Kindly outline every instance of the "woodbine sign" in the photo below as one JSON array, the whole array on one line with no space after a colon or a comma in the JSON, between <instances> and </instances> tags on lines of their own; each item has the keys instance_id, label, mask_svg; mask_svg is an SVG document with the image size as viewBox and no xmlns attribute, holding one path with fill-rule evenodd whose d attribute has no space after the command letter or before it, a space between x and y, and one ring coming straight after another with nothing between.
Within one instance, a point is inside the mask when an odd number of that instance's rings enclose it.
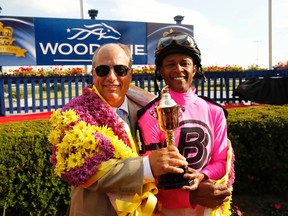
<instances>
[{"instance_id":1,"label":"woodbine sign","mask_svg":"<svg viewBox=\"0 0 288 216\"><path fill-rule=\"evenodd\" d=\"M103 44L113 42L129 44L133 53L133 64L137 64L141 65L148 64L154 64L154 51L158 40L165 32L178 31L183 31L194 35L193 25L183 25L156 23L134 22L121 21L99 20L69 19L49 18L15 17L0 16L0 65L5 66L62 65L91 65L92 56L95 50Z\"/></svg>"}]
</instances>

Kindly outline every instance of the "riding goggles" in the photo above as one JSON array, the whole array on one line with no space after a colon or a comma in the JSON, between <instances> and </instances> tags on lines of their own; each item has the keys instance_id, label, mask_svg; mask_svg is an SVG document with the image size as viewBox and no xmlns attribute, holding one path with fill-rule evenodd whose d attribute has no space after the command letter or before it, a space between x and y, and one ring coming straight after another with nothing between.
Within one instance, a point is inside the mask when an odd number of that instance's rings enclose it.
<instances>
[{"instance_id":1,"label":"riding goggles","mask_svg":"<svg viewBox=\"0 0 288 216\"><path fill-rule=\"evenodd\" d=\"M110 71L110 70L112 67L117 76L123 77L127 75L127 74L131 68L127 66L123 65L115 65L111 66L107 65L100 65L94 68L94 69L98 77L104 77L108 75Z\"/></svg>"},{"instance_id":2,"label":"riding goggles","mask_svg":"<svg viewBox=\"0 0 288 216\"><path fill-rule=\"evenodd\" d=\"M160 51L166 47L172 44L176 44L191 48L195 48L196 46L196 45L193 38L189 35L184 34L182 35L171 36L160 38L158 44L156 48L156 53Z\"/></svg>"}]
</instances>

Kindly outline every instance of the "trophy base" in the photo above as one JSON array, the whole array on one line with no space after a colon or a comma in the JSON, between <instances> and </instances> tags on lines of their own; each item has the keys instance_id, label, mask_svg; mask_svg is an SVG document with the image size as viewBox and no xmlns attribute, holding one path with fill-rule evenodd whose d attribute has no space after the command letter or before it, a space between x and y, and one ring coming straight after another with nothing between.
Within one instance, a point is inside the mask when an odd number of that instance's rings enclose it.
<instances>
[{"instance_id":1,"label":"trophy base","mask_svg":"<svg viewBox=\"0 0 288 216\"><path fill-rule=\"evenodd\" d=\"M181 188L182 186L189 185L193 183L193 180L189 179L187 179L183 178L184 173L182 174L178 174L168 173L160 176L157 187L161 189L172 189ZM184 166L183 169L185 170Z\"/></svg>"}]
</instances>

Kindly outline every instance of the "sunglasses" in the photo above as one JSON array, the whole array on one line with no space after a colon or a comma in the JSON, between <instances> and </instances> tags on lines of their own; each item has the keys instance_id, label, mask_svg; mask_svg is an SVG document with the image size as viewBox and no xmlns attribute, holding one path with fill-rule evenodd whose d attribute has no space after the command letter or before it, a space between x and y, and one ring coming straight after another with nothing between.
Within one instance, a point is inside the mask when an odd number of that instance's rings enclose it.
<instances>
[{"instance_id":1,"label":"sunglasses","mask_svg":"<svg viewBox=\"0 0 288 216\"><path fill-rule=\"evenodd\" d=\"M189 35L177 35L175 36L171 36L160 38L158 44L156 48L156 52L158 52L164 48L172 44L177 44L185 46L192 48L195 48L196 46L196 45L193 38Z\"/></svg>"},{"instance_id":2,"label":"sunglasses","mask_svg":"<svg viewBox=\"0 0 288 216\"><path fill-rule=\"evenodd\" d=\"M110 71L110 70L112 67L117 76L123 77L127 75L128 72L131 68L127 66L123 65L115 65L111 66L107 65L100 65L94 68L94 69L97 75L97 76L102 77L104 77L108 75Z\"/></svg>"}]
</instances>

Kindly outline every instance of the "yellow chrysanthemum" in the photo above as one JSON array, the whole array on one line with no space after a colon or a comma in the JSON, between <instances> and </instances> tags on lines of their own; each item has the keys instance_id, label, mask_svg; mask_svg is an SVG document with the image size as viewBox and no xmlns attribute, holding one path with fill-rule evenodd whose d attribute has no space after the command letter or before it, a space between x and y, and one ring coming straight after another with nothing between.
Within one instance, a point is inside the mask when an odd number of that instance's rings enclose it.
<instances>
[{"instance_id":1,"label":"yellow chrysanthemum","mask_svg":"<svg viewBox=\"0 0 288 216\"><path fill-rule=\"evenodd\" d=\"M78 120L78 117L75 111L70 109L64 112L62 112L63 117L63 121L65 125L69 125L70 123L75 122Z\"/></svg>"},{"instance_id":2,"label":"yellow chrysanthemum","mask_svg":"<svg viewBox=\"0 0 288 216\"><path fill-rule=\"evenodd\" d=\"M124 158L134 157L138 155L133 153L131 148L125 145L122 141L117 138L118 139L112 140L112 145L114 146L115 150L114 156L115 158L119 158L126 159Z\"/></svg>"},{"instance_id":3,"label":"yellow chrysanthemum","mask_svg":"<svg viewBox=\"0 0 288 216\"><path fill-rule=\"evenodd\" d=\"M81 121L74 126L72 131L69 132L69 134L66 134L72 139L70 140L74 140L72 144L76 148L86 157L91 157L93 152L95 152L95 150L97 146L97 140L95 140L94 135L93 135L96 130L97 127L86 123Z\"/></svg>"},{"instance_id":4,"label":"yellow chrysanthemum","mask_svg":"<svg viewBox=\"0 0 288 216\"><path fill-rule=\"evenodd\" d=\"M89 134L88 134L86 138L83 141L82 145L82 149L81 153L87 157L92 157L95 152L98 152L98 146L97 148L98 142L98 140L95 140L94 136L93 136Z\"/></svg>"},{"instance_id":5,"label":"yellow chrysanthemum","mask_svg":"<svg viewBox=\"0 0 288 216\"><path fill-rule=\"evenodd\" d=\"M105 136L110 137L110 136L114 136L114 134L113 130L109 127L105 125L105 126L98 127L97 126L96 131L101 133Z\"/></svg>"},{"instance_id":6,"label":"yellow chrysanthemum","mask_svg":"<svg viewBox=\"0 0 288 216\"><path fill-rule=\"evenodd\" d=\"M132 149L129 147L121 140L116 136L115 136L113 131L112 128L105 126L101 127L98 127L97 130L99 132L105 137L109 139L115 150L114 153L114 157L116 158L120 158L124 159L129 157L136 156L136 154L132 154Z\"/></svg>"},{"instance_id":7,"label":"yellow chrysanthemum","mask_svg":"<svg viewBox=\"0 0 288 216\"><path fill-rule=\"evenodd\" d=\"M57 144L57 150L58 148L57 153L58 153L64 156L61 157L65 157L65 160L67 156L68 157L68 155L66 156L64 155L71 153L73 149L73 145L70 144L74 142L73 141L69 136L64 136L63 140L62 141L62 142Z\"/></svg>"},{"instance_id":8,"label":"yellow chrysanthemum","mask_svg":"<svg viewBox=\"0 0 288 216\"><path fill-rule=\"evenodd\" d=\"M68 171L73 168L77 167L81 167L84 163L84 158L83 158L81 153L79 152L74 153L76 154L70 154L67 160L67 171Z\"/></svg>"},{"instance_id":9,"label":"yellow chrysanthemum","mask_svg":"<svg viewBox=\"0 0 288 216\"><path fill-rule=\"evenodd\" d=\"M61 154L56 153L56 157L57 163L54 170L55 174L61 177L61 175L65 170L65 162L66 158L64 159Z\"/></svg>"},{"instance_id":10,"label":"yellow chrysanthemum","mask_svg":"<svg viewBox=\"0 0 288 216\"><path fill-rule=\"evenodd\" d=\"M63 112L59 109L53 112L50 118L50 120L52 123L53 128L56 130L60 130L64 127L65 127L70 124L70 123L75 122L78 120L78 117L75 111L71 110L68 110Z\"/></svg>"},{"instance_id":11,"label":"yellow chrysanthemum","mask_svg":"<svg viewBox=\"0 0 288 216\"><path fill-rule=\"evenodd\" d=\"M61 142L56 142L57 150L56 155L57 163L55 168L55 172L59 175L59 173L68 171L72 168L77 167L81 167L84 163L84 158L88 157L92 157L94 152L97 150L97 140L95 140L93 133L95 132L97 127L86 123L80 120L71 130L66 130L65 134ZM51 141L57 138L58 133L62 132L58 130L54 130L51 134Z\"/></svg>"},{"instance_id":12,"label":"yellow chrysanthemum","mask_svg":"<svg viewBox=\"0 0 288 216\"><path fill-rule=\"evenodd\" d=\"M61 131L57 130L51 130L51 131L48 137L48 141L53 145L57 145L59 143L60 139Z\"/></svg>"},{"instance_id":13,"label":"yellow chrysanthemum","mask_svg":"<svg viewBox=\"0 0 288 216\"><path fill-rule=\"evenodd\" d=\"M62 113L61 110L55 110L52 114L50 118L50 122L52 122L52 127L56 130L61 130L63 127L64 126L63 123Z\"/></svg>"},{"instance_id":14,"label":"yellow chrysanthemum","mask_svg":"<svg viewBox=\"0 0 288 216\"><path fill-rule=\"evenodd\" d=\"M56 125L56 121L57 122L60 115L61 115L61 111L60 110L56 110L51 114L50 119L50 120L53 124L54 122L54 125Z\"/></svg>"}]
</instances>

